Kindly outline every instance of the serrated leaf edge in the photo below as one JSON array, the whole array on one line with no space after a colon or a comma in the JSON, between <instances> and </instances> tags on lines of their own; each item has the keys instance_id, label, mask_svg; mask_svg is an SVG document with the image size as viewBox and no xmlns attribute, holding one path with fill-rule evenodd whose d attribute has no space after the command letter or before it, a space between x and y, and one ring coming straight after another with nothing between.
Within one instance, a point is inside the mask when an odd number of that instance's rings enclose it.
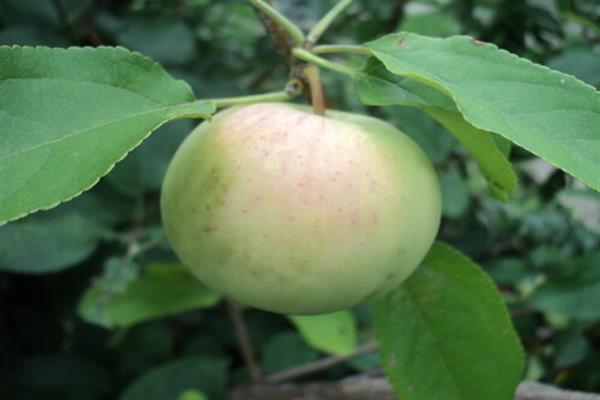
<instances>
[{"instance_id":1,"label":"serrated leaf edge","mask_svg":"<svg viewBox=\"0 0 600 400\"><path fill-rule=\"evenodd\" d=\"M372 56L376 58L383 63L390 72L409 77L427 84L435 88L440 89L452 99L463 116L464 119L476 128L486 131L489 131L477 125L470 120L466 118L461 105L457 102L455 97L444 85L425 78L417 74L409 73L396 73L391 70L386 62L380 59L375 55L376 51L367 46L375 41L365 42L364 47L370 51ZM581 81L572 75L558 71L543 65L535 63L528 59L519 56L500 48L494 44L486 42L481 42L481 46L492 48L511 57L547 71L564 77L580 85L599 93L593 86ZM577 178L595 190L600 192L600 182L590 183L586 182L580 175L561 167L541 156L538 152L523 145L517 140L507 137L499 132L494 132L536 155L538 157L547 161L557 168ZM402 37L406 36L421 37L421 35L417 35L409 32L399 32L386 35L376 40L380 40L389 37ZM474 40L471 36L465 35L457 35L448 38L460 38ZM430 38L437 41L441 41L446 39L440 38Z\"/></svg>"}]
</instances>

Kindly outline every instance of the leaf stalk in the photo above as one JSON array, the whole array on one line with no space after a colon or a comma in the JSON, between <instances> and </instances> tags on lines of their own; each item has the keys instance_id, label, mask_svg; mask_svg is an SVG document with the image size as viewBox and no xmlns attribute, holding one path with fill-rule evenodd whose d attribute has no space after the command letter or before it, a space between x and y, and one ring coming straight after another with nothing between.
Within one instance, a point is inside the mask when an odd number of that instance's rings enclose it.
<instances>
[{"instance_id":1,"label":"leaf stalk","mask_svg":"<svg viewBox=\"0 0 600 400\"><path fill-rule=\"evenodd\" d=\"M307 47L309 48L313 46L332 23L339 14L343 11L351 4L353 0L341 0L328 12L316 23L307 36L306 43L307 41Z\"/></svg>"},{"instance_id":2,"label":"leaf stalk","mask_svg":"<svg viewBox=\"0 0 600 400\"><path fill-rule=\"evenodd\" d=\"M354 68L327 60L314 54L307 50L300 48L294 48L292 51L292 55L296 58L323 68L332 70L346 75L353 76L358 73L358 70Z\"/></svg>"}]
</instances>

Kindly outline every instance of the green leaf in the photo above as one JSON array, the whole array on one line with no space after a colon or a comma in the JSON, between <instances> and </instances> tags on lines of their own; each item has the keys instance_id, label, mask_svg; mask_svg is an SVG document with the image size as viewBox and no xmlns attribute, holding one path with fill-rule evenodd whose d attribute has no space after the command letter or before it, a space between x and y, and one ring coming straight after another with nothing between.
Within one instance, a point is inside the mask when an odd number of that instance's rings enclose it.
<instances>
[{"instance_id":1,"label":"green leaf","mask_svg":"<svg viewBox=\"0 0 600 400\"><path fill-rule=\"evenodd\" d=\"M198 390L205 394L210 399L221 399L224 393L227 374L227 361L221 359L195 358L189 357L154 368L128 386L120 398L122 400L154 400L177 399L186 390Z\"/></svg>"},{"instance_id":2,"label":"green leaf","mask_svg":"<svg viewBox=\"0 0 600 400\"><path fill-rule=\"evenodd\" d=\"M580 332L574 329L572 329L560 335L556 340L555 359L554 361L557 368L568 368L580 362L591 352L585 336Z\"/></svg>"},{"instance_id":3,"label":"green leaf","mask_svg":"<svg viewBox=\"0 0 600 400\"><path fill-rule=\"evenodd\" d=\"M517 176L508 160L504 149L500 149L498 145L494 140L492 134L478 129L466 122L460 114L432 108L427 108L428 113L454 134L457 138L468 150L486 178L490 187L491 193L502 200L507 200L507 193L516 187L518 180Z\"/></svg>"},{"instance_id":4,"label":"green leaf","mask_svg":"<svg viewBox=\"0 0 600 400\"><path fill-rule=\"evenodd\" d=\"M427 14L410 14L405 16L400 27L402 31L412 32L423 35L443 37L453 35L459 34L461 30L461 25L452 12L437 12L437 13Z\"/></svg>"},{"instance_id":5,"label":"green leaf","mask_svg":"<svg viewBox=\"0 0 600 400\"><path fill-rule=\"evenodd\" d=\"M15 400L46 399L78 400L83 398L92 400L106 398L111 389L110 377L105 371L85 360L69 356L38 356L29 358L23 358L12 368L5 381L8 385L8 398Z\"/></svg>"},{"instance_id":6,"label":"green leaf","mask_svg":"<svg viewBox=\"0 0 600 400\"><path fill-rule=\"evenodd\" d=\"M560 272L550 276L546 282L537 288L528 300L531 306L546 313L557 314L576 319L593 320L600 318L600 276L600 270L598 262L600 258L600 251L595 251L576 260L566 272Z\"/></svg>"},{"instance_id":7,"label":"green leaf","mask_svg":"<svg viewBox=\"0 0 600 400\"><path fill-rule=\"evenodd\" d=\"M387 107L382 110L389 121L414 140L425 153L433 164L439 164L446 160L457 143L452 136L447 134L446 129L420 109L408 107Z\"/></svg>"},{"instance_id":8,"label":"green leaf","mask_svg":"<svg viewBox=\"0 0 600 400\"><path fill-rule=\"evenodd\" d=\"M289 316L290 320L292 321L308 344L317 349L327 353L342 355L350 354L356 349L357 343L357 332L354 317L350 312L346 310L326 314L307 316Z\"/></svg>"},{"instance_id":9,"label":"green leaf","mask_svg":"<svg viewBox=\"0 0 600 400\"><path fill-rule=\"evenodd\" d=\"M457 173L453 172L443 172L439 174L440 184L442 191L442 212L444 216L451 218L459 218L467 209L470 202L468 186L464 178Z\"/></svg>"},{"instance_id":10,"label":"green leaf","mask_svg":"<svg viewBox=\"0 0 600 400\"><path fill-rule=\"evenodd\" d=\"M597 150L600 143L600 94L592 87L570 76L533 63L502 50L493 45L480 42L466 36L458 36L442 39L426 37L408 33L396 33L364 44L392 73L414 79L436 88L451 97L467 122L479 129L499 134L578 178L596 190L600 190L600 154Z\"/></svg>"},{"instance_id":11,"label":"green leaf","mask_svg":"<svg viewBox=\"0 0 600 400\"><path fill-rule=\"evenodd\" d=\"M507 157L508 152L506 146L502 144L502 149L490 132L478 129L466 122L449 97L437 90L418 81L395 75L389 72L382 63L374 59L370 59L362 68L362 72L356 75L355 84L359 97L363 103L371 105L407 105L422 109L435 119L459 140L469 151L488 180L492 193L497 197L503 200L507 198L507 193L515 188L517 183L517 177Z\"/></svg>"},{"instance_id":12,"label":"green leaf","mask_svg":"<svg viewBox=\"0 0 600 400\"><path fill-rule=\"evenodd\" d=\"M186 390L181 393L177 399L178 400L208 400L208 398L202 393L196 390L192 389L188 390Z\"/></svg>"},{"instance_id":13,"label":"green leaf","mask_svg":"<svg viewBox=\"0 0 600 400\"><path fill-rule=\"evenodd\" d=\"M501 284L506 283L516 285L528 276L529 272L525 261L519 258L496 258L491 261L489 266L487 266L487 272L494 280L496 282Z\"/></svg>"},{"instance_id":14,"label":"green leaf","mask_svg":"<svg viewBox=\"0 0 600 400\"><path fill-rule=\"evenodd\" d=\"M211 101L194 102L194 96L188 85L169 76L160 66L149 59L122 48L81 48L11 47L1 46L0 51L0 143L0 179L2 186L0 193L0 223L15 219L40 209L47 209L76 196L93 185L155 129L169 120L186 117L205 118L214 113L215 105Z\"/></svg>"},{"instance_id":15,"label":"green leaf","mask_svg":"<svg viewBox=\"0 0 600 400\"><path fill-rule=\"evenodd\" d=\"M571 74L577 78L592 85L600 85L600 55L591 48L581 47L573 47L565 50L562 53L548 61L547 66L565 73Z\"/></svg>"},{"instance_id":16,"label":"green leaf","mask_svg":"<svg viewBox=\"0 0 600 400\"><path fill-rule=\"evenodd\" d=\"M192 60L195 54L194 31L187 26L180 18L162 15L154 16L145 15L147 16L136 16L126 20L126 25L123 30L117 33L117 38L119 43L128 48L139 52L164 65L172 65L181 64Z\"/></svg>"},{"instance_id":17,"label":"green leaf","mask_svg":"<svg viewBox=\"0 0 600 400\"><path fill-rule=\"evenodd\" d=\"M41 214L0 227L0 270L23 273L36 274L55 272L71 267L88 257L96 249L101 237L100 226L93 220L75 212Z\"/></svg>"},{"instance_id":18,"label":"green leaf","mask_svg":"<svg viewBox=\"0 0 600 400\"><path fill-rule=\"evenodd\" d=\"M168 321L164 319L140 324L126 330L120 342L116 343L114 349L118 356L118 361L113 368L117 373L121 381L130 380L131 377L138 376L146 370L148 366L158 364L169 358L173 354L174 340L175 333Z\"/></svg>"},{"instance_id":19,"label":"green leaf","mask_svg":"<svg viewBox=\"0 0 600 400\"><path fill-rule=\"evenodd\" d=\"M109 308L111 304L116 296L125 292L130 284L139 276L139 266L130 259L119 257L112 257L105 260L103 273L100 277L95 279L92 286L83 294L82 300L79 306L79 312L85 321L109 328L116 324L109 315Z\"/></svg>"},{"instance_id":20,"label":"green leaf","mask_svg":"<svg viewBox=\"0 0 600 400\"><path fill-rule=\"evenodd\" d=\"M318 352L309 347L299 334L293 331L279 333L273 336L265 345L261 347L261 366L266 373L273 373L317 360L319 356Z\"/></svg>"},{"instance_id":21,"label":"green leaf","mask_svg":"<svg viewBox=\"0 0 600 400\"><path fill-rule=\"evenodd\" d=\"M146 320L157 318L193 309L210 307L214 305L220 300L220 296L203 285L183 266L168 264L149 264L145 269L142 275L118 291L110 286L102 288L102 284L96 284L84 293L79 307L79 311L83 318L94 323L99 323L105 326L130 326ZM99 306L103 312L99 318L98 313ZM108 291L112 296L105 296Z\"/></svg>"},{"instance_id":22,"label":"green leaf","mask_svg":"<svg viewBox=\"0 0 600 400\"><path fill-rule=\"evenodd\" d=\"M378 305L376 324L376 332L384 369L399 397L404 400L511 400L524 368L524 356L504 303L493 282L477 265L455 250L441 243L435 243L423 263L406 282L383 298Z\"/></svg>"}]
</instances>

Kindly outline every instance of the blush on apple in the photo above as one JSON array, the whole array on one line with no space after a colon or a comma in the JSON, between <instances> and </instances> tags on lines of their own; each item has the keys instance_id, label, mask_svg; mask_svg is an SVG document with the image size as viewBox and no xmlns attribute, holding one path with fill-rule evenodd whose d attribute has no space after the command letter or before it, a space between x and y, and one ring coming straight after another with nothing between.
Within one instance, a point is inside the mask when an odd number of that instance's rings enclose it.
<instances>
[{"instance_id":1,"label":"blush on apple","mask_svg":"<svg viewBox=\"0 0 600 400\"><path fill-rule=\"evenodd\" d=\"M161 199L161 208L166 233L178 257L206 285L242 303L266 310L288 314L310 314L330 312L355 305L395 287L407 278L421 262L433 242L439 226L441 202L438 180L428 159L413 141L393 126L371 117L329 110L325 117L312 114L308 108L280 103L265 103L228 109L200 125L183 143L172 160L165 179Z\"/></svg>"}]
</instances>

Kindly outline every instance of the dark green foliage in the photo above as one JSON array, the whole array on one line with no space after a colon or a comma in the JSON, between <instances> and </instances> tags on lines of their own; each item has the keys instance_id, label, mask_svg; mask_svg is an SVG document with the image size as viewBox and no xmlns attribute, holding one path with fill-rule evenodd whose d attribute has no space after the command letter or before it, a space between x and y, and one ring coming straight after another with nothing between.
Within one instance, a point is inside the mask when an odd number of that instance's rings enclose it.
<instances>
[{"instance_id":1,"label":"dark green foliage","mask_svg":"<svg viewBox=\"0 0 600 400\"><path fill-rule=\"evenodd\" d=\"M108 303L114 294L124 292L150 265L178 263L162 232L157 198L166 166L182 138L193 128L193 121L178 121L161 127L92 189L74 201L0 228L0 399L171 399L189 389L202 390L211 400L222 399L227 385L248 381L226 308L221 304L205 310L172 306L175 314L109 330L85 321L78 311L83 294L92 287L102 289ZM444 193L444 218L439 236L484 266L501 290L526 351L527 365L524 377L587 391L600 391L600 288L600 202L596 193L522 149L513 150L511 156L521 184L503 204L488 191L488 183L467 151L442 126L420 110L395 106L382 109L360 105L350 79L323 71L322 79L332 107L374 114L397 125L417 141L438 169ZM199 99L280 90L287 80L287 71L249 5L239 0L122 1L30 0L4 0L0 2L0 44L67 46L121 45L154 58L171 74L188 82ZM407 0L403 12L395 10L397 1L356 1L324 36L324 43L360 43L403 29L438 37L464 32L570 74L598 88L600 82L599 35L593 2L557 0L542 8L539 1L467 0L448 2ZM308 345L285 317L248 309L244 315L262 367L269 373L317 359L323 354ZM335 1L303 0L275 1L275 5L303 28L309 28ZM379 365L376 355L367 355L310 378L335 379ZM353 309L361 341L371 340L374 322L372 304ZM348 63L360 66L362 58L351 56ZM129 268L114 270L116 259Z\"/></svg>"}]
</instances>

